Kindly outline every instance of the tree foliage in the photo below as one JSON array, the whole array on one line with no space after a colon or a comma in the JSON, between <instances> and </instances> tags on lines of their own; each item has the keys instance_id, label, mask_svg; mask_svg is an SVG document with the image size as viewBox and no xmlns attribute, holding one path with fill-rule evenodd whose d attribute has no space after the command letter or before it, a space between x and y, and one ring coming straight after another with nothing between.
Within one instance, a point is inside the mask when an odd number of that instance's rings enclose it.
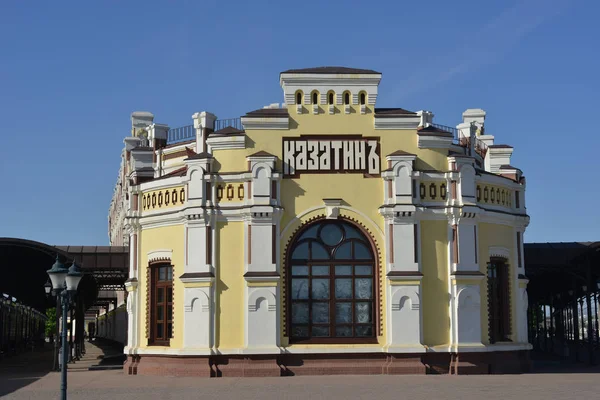
<instances>
[{"instance_id":1,"label":"tree foliage","mask_svg":"<svg viewBox=\"0 0 600 400\"><path fill-rule=\"evenodd\" d=\"M55 335L56 329L56 308L50 308L46 310L47 321L46 319L45 331L46 337L50 337Z\"/></svg>"}]
</instances>

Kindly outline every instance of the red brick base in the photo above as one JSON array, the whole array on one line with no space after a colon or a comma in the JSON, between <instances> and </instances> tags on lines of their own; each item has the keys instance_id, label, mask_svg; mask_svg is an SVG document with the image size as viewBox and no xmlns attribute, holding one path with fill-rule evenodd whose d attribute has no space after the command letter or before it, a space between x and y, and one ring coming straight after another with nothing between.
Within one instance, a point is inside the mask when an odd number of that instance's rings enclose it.
<instances>
[{"instance_id":1,"label":"red brick base","mask_svg":"<svg viewBox=\"0 0 600 400\"><path fill-rule=\"evenodd\" d=\"M162 356L158 355L128 356L123 368L126 374L184 376L223 377L263 377L309 375L341 375L345 374L364 375L437 374L495 374L528 372L530 368L529 351L511 351L509 352L455 353L393 354L378 353L372 354L293 354L250 356Z\"/></svg>"}]
</instances>

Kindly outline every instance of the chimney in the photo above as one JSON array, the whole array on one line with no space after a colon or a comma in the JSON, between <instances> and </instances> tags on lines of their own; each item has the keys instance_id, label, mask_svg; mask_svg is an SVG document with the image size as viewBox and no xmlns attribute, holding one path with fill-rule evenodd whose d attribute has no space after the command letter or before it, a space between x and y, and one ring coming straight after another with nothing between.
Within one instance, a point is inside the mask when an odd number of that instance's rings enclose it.
<instances>
[{"instance_id":1,"label":"chimney","mask_svg":"<svg viewBox=\"0 0 600 400\"><path fill-rule=\"evenodd\" d=\"M422 110L417 112L417 114L420 118L419 128L420 127L427 128L431 124L433 123L433 119L434 115L431 111Z\"/></svg>"},{"instance_id":2,"label":"chimney","mask_svg":"<svg viewBox=\"0 0 600 400\"><path fill-rule=\"evenodd\" d=\"M132 136L138 136L141 131L147 131L148 127L153 123L154 117L152 113L145 111L136 111L131 114L132 128Z\"/></svg>"},{"instance_id":3,"label":"chimney","mask_svg":"<svg viewBox=\"0 0 600 400\"><path fill-rule=\"evenodd\" d=\"M217 116L209 112L198 112L192 115L194 123L194 127L196 131L196 153L200 154L207 151L206 146L206 139L209 133L214 131L215 123Z\"/></svg>"}]
</instances>

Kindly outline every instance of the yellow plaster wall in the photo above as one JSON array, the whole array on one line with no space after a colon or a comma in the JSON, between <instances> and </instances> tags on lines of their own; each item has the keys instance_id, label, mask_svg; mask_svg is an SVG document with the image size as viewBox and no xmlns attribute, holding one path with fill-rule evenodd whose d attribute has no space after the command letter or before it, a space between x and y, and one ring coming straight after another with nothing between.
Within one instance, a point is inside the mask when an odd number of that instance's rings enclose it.
<instances>
[{"instance_id":1,"label":"yellow plaster wall","mask_svg":"<svg viewBox=\"0 0 600 400\"><path fill-rule=\"evenodd\" d=\"M479 250L478 259L480 267L480 271L487 276L487 264L489 261L489 251L490 247L502 247L507 248L510 252L510 256L508 261L510 268L510 272L509 277L511 284L511 339L516 341L516 303L518 294L516 288L516 279L515 275L517 266L516 261L515 245L514 243L516 234L513 227L505 225L486 223L481 223L478 225L479 237ZM481 327L483 336L482 340L484 344L489 344L488 320L487 281L485 278L481 284L480 290L481 296Z\"/></svg>"},{"instance_id":2,"label":"yellow plaster wall","mask_svg":"<svg viewBox=\"0 0 600 400\"><path fill-rule=\"evenodd\" d=\"M140 245L140 252L138 255L139 264L138 262L139 273L138 277L140 294L139 311L139 317L140 337L139 339L140 347L147 347L148 339L146 336L146 322L147 308L146 310L148 253L155 250L164 249L168 249L172 250L173 275L174 305L173 314L174 320L174 335L170 342L170 348L181 348L183 344L183 325L184 309L183 305L184 299L183 286L178 277L183 274L184 266L184 257L185 229L183 225L171 225L173 226L160 227L142 230L138 238ZM162 346L150 346L153 348L159 348Z\"/></svg>"},{"instance_id":3,"label":"yellow plaster wall","mask_svg":"<svg viewBox=\"0 0 600 400\"><path fill-rule=\"evenodd\" d=\"M217 280L217 321L216 344L220 349L238 349L244 347L244 305L245 281L243 277L244 271L244 222L219 222L217 226L217 269L218 273Z\"/></svg>"},{"instance_id":4,"label":"yellow plaster wall","mask_svg":"<svg viewBox=\"0 0 600 400\"><path fill-rule=\"evenodd\" d=\"M317 115L312 114L312 110L305 109L304 114L297 114L294 106L289 106L288 110L290 117L289 130L247 130L246 149L232 150L214 150L216 159L215 170L222 173L246 171L248 168L246 156L261 150L276 155L279 159L277 167L281 171L282 143L282 138L303 135L336 135L359 134L363 136L379 137L381 146L381 170L385 170L388 166L385 156L397 150L403 150L417 155L416 168L420 170L447 170L447 157L444 149L419 149L416 130L374 130L374 124L373 109L368 105L367 113L363 115L359 113L359 106L352 106L353 113L345 114L342 107L337 106L335 115L329 115L327 110L321 106L321 113Z\"/></svg>"},{"instance_id":5,"label":"yellow plaster wall","mask_svg":"<svg viewBox=\"0 0 600 400\"><path fill-rule=\"evenodd\" d=\"M422 284L423 328L424 345L433 346L447 344L450 340L450 323L448 289L448 244L447 221L421 221L421 246L423 279Z\"/></svg>"}]
</instances>

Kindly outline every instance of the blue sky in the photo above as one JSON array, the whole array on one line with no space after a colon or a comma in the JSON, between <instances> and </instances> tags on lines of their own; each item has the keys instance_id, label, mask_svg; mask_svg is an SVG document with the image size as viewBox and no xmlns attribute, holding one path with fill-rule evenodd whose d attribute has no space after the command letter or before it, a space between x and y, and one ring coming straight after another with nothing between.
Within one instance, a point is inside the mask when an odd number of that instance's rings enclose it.
<instances>
[{"instance_id":1,"label":"blue sky","mask_svg":"<svg viewBox=\"0 0 600 400\"><path fill-rule=\"evenodd\" d=\"M123 139L129 132L131 111L146 110L155 113L155 121L175 127L190 124L193 112L206 110L228 119L270 103L284 101L277 76L284 69L331 65L373 69L383 72L377 106L432 110L438 123L456 126L466 108L484 108L488 113L485 131L496 136L497 142L515 146L512 163L523 170L527 178L527 205L531 220L525 241L575 241L600 240L598 204L599 133L595 131L600 103L598 3L591 1L440 1L418 2L392 1L200 1L113 1L91 2L3 1L0 5L0 119L2 126L0 236L19 237L55 244L107 245L107 212L118 170Z\"/></svg>"}]
</instances>

